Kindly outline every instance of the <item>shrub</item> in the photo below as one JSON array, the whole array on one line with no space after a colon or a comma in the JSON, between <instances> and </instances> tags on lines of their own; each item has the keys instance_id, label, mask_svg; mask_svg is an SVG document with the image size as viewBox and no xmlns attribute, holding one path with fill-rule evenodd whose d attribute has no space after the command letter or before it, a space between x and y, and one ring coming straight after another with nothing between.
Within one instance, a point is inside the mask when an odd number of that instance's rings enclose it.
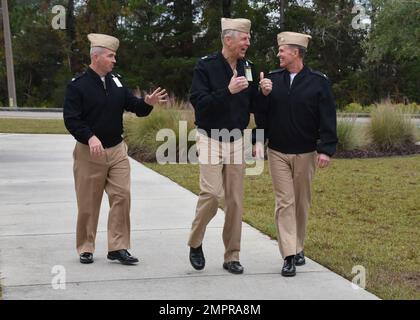
<instances>
[{"instance_id":1,"label":"shrub","mask_svg":"<svg viewBox=\"0 0 420 320\"><path fill-rule=\"evenodd\" d=\"M377 106L374 104L370 104L372 105L365 106L364 109L365 112L371 114L375 109L376 111Z\"/></svg>"},{"instance_id":2,"label":"shrub","mask_svg":"<svg viewBox=\"0 0 420 320\"><path fill-rule=\"evenodd\" d=\"M413 113L415 113L419 114L420 112L420 104L412 103L408 105L411 109L412 107Z\"/></svg>"},{"instance_id":3,"label":"shrub","mask_svg":"<svg viewBox=\"0 0 420 320\"><path fill-rule=\"evenodd\" d=\"M415 126L407 114L397 107L389 102L384 102L376 106L378 107L371 113L371 121L368 127L368 133L375 149L382 151L396 151L404 149L408 146L412 146L415 142Z\"/></svg>"},{"instance_id":4,"label":"shrub","mask_svg":"<svg viewBox=\"0 0 420 320\"><path fill-rule=\"evenodd\" d=\"M344 112L349 113L362 113L363 111L363 107L358 103L354 103L354 102L345 106L344 111Z\"/></svg>"},{"instance_id":5,"label":"shrub","mask_svg":"<svg viewBox=\"0 0 420 320\"><path fill-rule=\"evenodd\" d=\"M403 113L412 114L420 113L420 105L415 104L417 103L412 103L410 104L398 104L396 105L398 109L402 111Z\"/></svg>"},{"instance_id":6,"label":"shrub","mask_svg":"<svg viewBox=\"0 0 420 320\"><path fill-rule=\"evenodd\" d=\"M358 134L356 130L357 126L356 125L356 120L355 116L350 118L342 118L338 120L337 125L337 134L338 138L337 151L345 151L352 150L359 146Z\"/></svg>"}]
</instances>

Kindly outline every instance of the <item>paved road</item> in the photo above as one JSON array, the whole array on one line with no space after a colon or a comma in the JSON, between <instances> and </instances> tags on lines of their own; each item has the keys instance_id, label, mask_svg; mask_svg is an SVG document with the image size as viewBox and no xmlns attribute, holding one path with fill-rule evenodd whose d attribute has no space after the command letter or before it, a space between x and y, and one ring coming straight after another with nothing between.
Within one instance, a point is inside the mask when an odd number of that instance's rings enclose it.
<instances>
[{"instance_id":1,"label":"paved road","mask_svg":"<svg viewBox=\"0 0 420 320\"><path fill-rule=\"evenodd\" d=\"M63 119L63 115L62 112L37 112L17 111L0 111L0 118L17 118L38 119Z\"/></svg>"},{"instance_id":2,"label":"paved road","mask_svg":"<svg viewBox=\"0 0 420 320\"><path fill-rule=\"evenodd\" d=\"M203 244L207 262L205 270L197 272L189 265L187 241L197 199L196 195L132 160L132 253L141 259L138 266L124 266L106 260L106 232L107 200L104 196L98 231L95 261L92 265L83 265L79 263L75 247L76 206L72 173L72 160L73 138L68 135L34 135L0 134L0 270L4 299L164 299L252 299L378 299L367 291L353 289L350 282L309 259L306 265L298 268L298 275L293 278L281 277L280 272L282 264L276 242L244 223L241 261L245 268L244 275L232 275L222 269L223 249L222 238L223 212L221 211L209 225ZM65 272L65 289L53 289L52 280Z\"/></svg>"}]
</instances>

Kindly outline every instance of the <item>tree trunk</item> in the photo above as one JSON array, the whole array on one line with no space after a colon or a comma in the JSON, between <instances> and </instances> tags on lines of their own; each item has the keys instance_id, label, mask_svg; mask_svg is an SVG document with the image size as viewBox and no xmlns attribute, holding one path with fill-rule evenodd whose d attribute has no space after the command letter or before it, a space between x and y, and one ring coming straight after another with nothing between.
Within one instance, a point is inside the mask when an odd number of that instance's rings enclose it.
<instances>
[{"instance_id":1,"label":"tree trunk","mask_svg":"<svg viewBox=\"0 0 420 320\"><path fill-rule=\"evenodd\" d=\"M192 57L193 31L193 6L191 0L179 0L174 2L174 16L176 17L175 22L176 33L179 40L180 50L180 56L185 57Z\"/></svg>"},{"instance_id":2,"label":"tree trunk","mask_svg":"<svg viewBox=\"0 0 420 320\"><path fill-rule=\"evenodd\" d=\"M285 8L287 7L288 1L289 0L280 0L280 31L285 31Z\"/></svg>"},{"instance_id":3,"label":"tree trunk","mask_svg":"<svg viewBox=\"0 0 420 320\"><path fill-rule=\"evenodd\" d=\"M76 44L76 32L75 28L74 5L74 0L68 0L67 4L66 23L66 27L67 35L69 46L68 58L69 68L72 75L77 72L80 66L78 64L77 59L75 54Z\"/></svg>"},{"instance_id":4,"label":"tree trunk","mask_svg":"<svg viewBox=\"0 0 420 320\"><path fill-rule=\"evenodd\" d=\"M230 0L223 0L222 16L226 18L231 18L232 1Z\"/></svg>"}]
</instances>

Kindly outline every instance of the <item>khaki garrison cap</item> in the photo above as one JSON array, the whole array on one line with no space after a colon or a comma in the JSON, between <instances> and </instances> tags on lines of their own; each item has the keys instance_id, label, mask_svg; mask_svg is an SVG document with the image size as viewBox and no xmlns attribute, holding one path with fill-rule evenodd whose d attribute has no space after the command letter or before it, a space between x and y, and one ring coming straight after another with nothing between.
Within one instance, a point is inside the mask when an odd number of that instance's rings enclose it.
<instances>
[{"instance_id":1,"label":"khaki garrison cap","mask_svg":"<svg viewBox=\"0 0 420 320\"><path fill-rule=\"evenodd\" d=\"M111 50L115 52L118 50L119 44L119 40L115 37L103 34L99 34L91 33L92 34L88 34L88 38L91 43L91 48L94 47L103 47Z\"/></svg>"},{"instance_id":2,"label":"khaki garrison cap","mask_svg":"<svg viewBox=\"0 0 420 320\"><path fill-rule=\"evenodd\" d=\"M309 35L299 33L291 32L282 32L277 35L277 41L279 46L289 44L294 45L298 45L307 48L309 41L312 37Z\"/></svg>"},{"instance_id":3,"label":"khaki garrison cap","mask_svg":"<svg viewBox=\"0 0 420 320\"><path fill-rule=\"evenodd\" d=\"M222 31L227 30L234 30L246 33L250 33L251 25L251 21L247 19L240 18L236 19L225 18L221 18L221 25Z\"/></svg>"}]
</instances>

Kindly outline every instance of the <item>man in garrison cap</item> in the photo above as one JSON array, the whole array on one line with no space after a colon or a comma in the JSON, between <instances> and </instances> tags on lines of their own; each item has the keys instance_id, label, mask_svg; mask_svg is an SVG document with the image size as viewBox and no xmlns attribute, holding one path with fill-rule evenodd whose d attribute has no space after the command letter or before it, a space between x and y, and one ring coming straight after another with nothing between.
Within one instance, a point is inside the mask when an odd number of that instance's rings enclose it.
<instances>
[{"instance_id":1,"label":"man in garrison cap","mask_svg":"<svg viewBox=\"0 0 420 320\"><path fill-rule=\"evenodd\" d=\"M290 32L281 32L277 38L279 50L280 69L270 72L268 78L272 80L272 92L267 96L260 95L262 104L255 116L257 127L266 131L264 135L268 142L268 154L269 166L276 198L275 219L278 236L278 242L281 254L284 260L282 271L282 276L294 276L296 272L296 267L305 264L304 249L304 242L308 215L311 199L311 183L316 167L323 168L327 167L336 149L337 142L336 125L336 108L329 79L322 73L313 70L304 64L304 58L311 36L305 34ZM262 141L258 141L254 149L258 157L264 156L264 147Z\"/></svg>"},{"instance_id":2,"label":"man in garrison cap","mask_svg":"<svg viewBox=\"0 0 420 320\"><path fill-rule=\"evenodd\" d=\"M190 250L189 258L194 269L199 270L205 268L205 259L203 251L203 240L207 225L217 212L220 200L224 198L225 206L225 221L223 231L223 240L225 247L223 268L233 274L243 274L243 268L239 259L243 205L244 162L243 157L243 131L249 123L250 115L254 108L259 82L264 82L264 93L267 94L272 81L266 79L260 80L257 76L253 63L244 57L250 44L250 35L251 21L247 19L233 19L221 18L221 31L222 50L199 59L194 69L192 84L190 94L190 100L195 110L195 123L197 127L196 145L199 156L200 176L200 193L188 243Z\"/></svg>"},{"instance_id":3,"label":"man in garrison cap","mask_svg":"<svg viewBox=\"0 0 420 320\"><path fill-rule=\"evenodd\" d=\"M74 162L73 169L78 208L76 240L76 245L81 263L92 263L101 202L104 190L108 195L110 207L108 218L108 259L117 260L123 264L134 264L139 261L126 250L130 248L130 169L127 153L127 146L123 140L123 111L130 111L141 117L149 115L156 103L165 102L166 95L165 90L158 88L151 94L141 98L135 97L129 89L123 85L119 75L111 73L116 62L116 52L119 46L119 40L112 36L101 34L89 34L91 63L85 72L72 80L67 86L65 95L63 115L66 127L73 136L77 140L73 154Z\"/></svg>"}]
</instances>

